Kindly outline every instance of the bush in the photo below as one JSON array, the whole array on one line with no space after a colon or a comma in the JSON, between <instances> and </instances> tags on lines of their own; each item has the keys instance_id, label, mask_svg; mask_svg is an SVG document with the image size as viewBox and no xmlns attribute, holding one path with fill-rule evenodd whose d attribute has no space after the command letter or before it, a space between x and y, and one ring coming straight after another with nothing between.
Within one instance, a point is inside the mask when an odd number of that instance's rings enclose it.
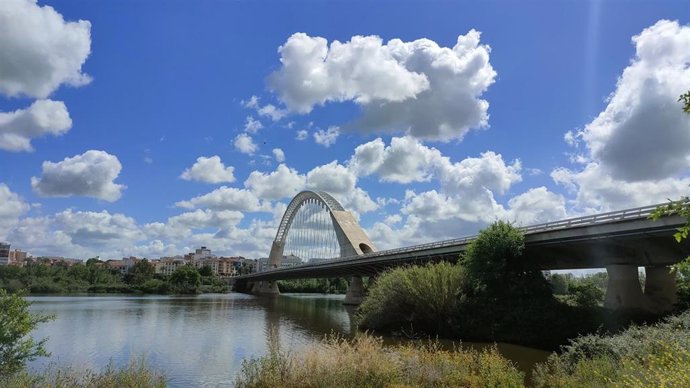
<instances>
[{"instance_id":1,"label":"bush","mask_svg":"<svg viewBox=\"0 0 690 388\"><path fill-rule=\"evenodd\" d=\"M424 332L430 334L450 335L453 326L451 321L457 309L464 278L462 268L457 265L443 262L435 264L428 264L424 266L396 268L381 275L370 289L368 295L359 308L359 323L362 328L393 330L407 329L413 332Z\"/></svg>"},{"instance_id":2,"label":"bush","mask_svg":"<svg viewBox=\"0 0 690 388\"><path fill-rule=\"evenodd\" d=\"M473 387L523 387L523 376L510 362L499 355L496 349L484 351L441 351L437 344L410 346L384 347L381 340L367 335L360 335L351 342L336 338L330 338L323 344L311 346L297 355L283 352L275 348L266 356L245 361L235 383L237 388L272 387L278 386L290 388L305 387L448 387L452 386Z\"/></svg>"},{"instance_id":3,"label":"bush","mask_svg":"<svg viewBox=\"0 0 690 388\"><path fill-rule=\"evenodd\" d=\"M688 335L690 328L690 311L677 316L670 317L655 325L645 326L632 326L617 335L608 336L598 334L579 337L569 345L564 347L562 353L551 355L546 363L538 366L535 372L535 384L540 387L599 386L611 385L630 386L662 386L663 379L668 379L666 386L687 386L688 376L687 372L690 368L690 339Z\"/></svg>"},{"instance_id":4,"label":"bush","mask_svg":"<svg viewBox=\"0 0 690 388\"><path fill-rule=\"evenodd\" d=\"M32 361L39 357L49 355L44 348L45 340L35 341L29 334L35 329L38 324L52 320L53 316L37 315L29 313L30 303L19 294L7 294L4 290L0 290L0 377L11 375L22 369L27 361Z\"/></svg>"}]
</instances>

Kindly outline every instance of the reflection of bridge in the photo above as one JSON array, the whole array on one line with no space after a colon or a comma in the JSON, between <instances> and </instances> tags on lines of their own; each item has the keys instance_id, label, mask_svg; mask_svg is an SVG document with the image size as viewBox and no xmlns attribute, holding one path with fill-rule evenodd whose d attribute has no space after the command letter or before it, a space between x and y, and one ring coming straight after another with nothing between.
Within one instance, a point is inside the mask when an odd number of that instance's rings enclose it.
<instances>
[{"instance_id":1,"label":"reflection of bridge","mask_svg":"<svg viewBox=\"0 0 690 388\"><path fill-rule=\"evenodd\" d=\"M656 206L638 208L524 227L526 245L525 254L537 259L543 270L598 268L606 268L609 278L605 306L616 309L635 308L657 311L669 310L676 299L675 277L669 271L669 266L690 255L690 242L678 244L671 235L686 221L680 216L672 216L653 221L648 218ZM259 294L278 294L276 280L301 278L352 277L345 303L358 304L363 296L362 276L375 276L388 268L401 265L443 260L455 261L475 236L376 252L374 246L349 212L345 211L339 203L328 194L307 191L297 195L290 204L280 224L269 258L269 270L236 278L238 289L252 287L252 291ZM306 204L317 204L328 214L340 249L338 257L325 261L279 269L287 237L295 219ZM644 266L646 274L644 291L639 285L638 266Z\"/></svg>"}]
</instances>

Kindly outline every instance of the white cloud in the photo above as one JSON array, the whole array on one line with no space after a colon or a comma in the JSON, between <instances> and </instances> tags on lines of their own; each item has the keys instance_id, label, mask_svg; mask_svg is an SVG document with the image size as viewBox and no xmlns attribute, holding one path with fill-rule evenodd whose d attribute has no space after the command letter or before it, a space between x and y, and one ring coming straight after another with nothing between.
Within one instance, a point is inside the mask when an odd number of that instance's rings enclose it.
<instances>
[{"instance_id":1,"label":"white cloud","mask_svg":"<svg viewBox=\"0 0 690 388\"><path fill-rule=\"evenodd\" d=\"M325 39L300 33L292 35L280 49L282 67L268 77L268 84L291 111L307 114L316 105L340 101L353 101L362 107L362 117L346 127L369 132L391 131L404 132L417 138L446 141L460 139L472 128L488 127L488 102L480 97L494 81L496 74L489 61L490 47L480 44L480 33L472 29L465 35L460 35L454 48L441 47L433 41L424 38L408 43L395 38L385 44L376 36L356 36L344 43L333 41L329 47Z\"/></svg>"},{"instance_id":2,"label":"white cloud","mask_svg":"<svg viewBox=\"0 0 690 388\"><path fill-rule=\"evenodd\" d=\"M507 217L509 221L517 223L518 225L525 226L548 222L555 221L567 218L565 198L561 195L552 192L543 187L532 188L526 192L512 198L508 202L509 212Z\"/></svg>"},{"instance_id":3,"label":"white cloud","mask_svg":"<svg viewBox=\"0 0 690 388\"><path fill-rule=\"evenodd\" d=\"M180 201L175 204L177 207L188 208L200 208L205 207L218 210L248 211L246 212L266 211L270 212L271 208L269 203L263 203L251 192L247 190L223 186L206 194L189 199L191 200Z\"/></svg>"},{"instance_id":4,"label":"white cloud","mask_svg":"<svg viewBox=\"0 0 690 388\"><path fill-rule=\"evenodd\" d=\"M37 100L32 105L25 109L21 109L11 112L0 112L0 149L11 151L34 151L30 141L35 138L39 138L48 135L58 136L68 132L72 125L72 121L64 103L60 101L44 100Z\"/></svg>"},{"instance_id":5,"label":"white cloud","mask_svg":"<svg viewBox=\"0 0 690 388\"><path fill-rule=\"evenodd\" d=\"M249 154L247 155L252 155L258 150L258 146L254 143L252 137L247 134L243 133L236 136L234 141L234 145L235 149L242 153Z\"/></svg>"},{"instance_id":6,"label":"white cloud","mask_svg":"<svg viewBox=\"0 0 690 388\"><path fill-rule=\"evenodd\" d=\"M42 175L38 177L31 177L32 188L41 196L55 196L59 197L76 196L89 196L112 202L120 198L121 192L126 186L112 182L120 173L122 167L117 157L106 152L95 150L89 150L83 154L65 158L63 161L57 163L46 161L42 163Z\"/></svg>"},{"instance_id":7,"label":"white cloud","mask_svg":"<svg viewBox=\"0 0 690 388\"><path fill-rule=\"evenodd\" d=\"M621 75L605 109L577 135L587 144L593 158L614 178L631 182L636 181L667 178L686 171L690 163L690 121L681 109L678 96L687 90L690 83L690 26L681 26L676 22L661 20L632 38L636 46L636 56ZM566 134L566 141L574 136Z\"/></svg>"},{"instance_id":8,"label":"white cloud","mask_svg":"<svg viewBox=\"0 0 690 388\"><path fill-rule=\"evenodd\" d=\"M193 166L185 170L179 177L185 180L192 180L214 184L226 182L230 183L235 181L234 173L234 167L224 165L219 156L215 155L210 157L199 157L193 165Z\"/></svg>"},{"instance_id":9,"label":"white cloud","mask_svg":"<svg viewBox=\"0 0 690 388\"><path fill-rule=\"evenodd\" d=\"M354 172L350 169L334 161L328 164L316 167L307 173L306 178L306 188L311 190L320 191L325 191L334 196L343 206L347 210L353 212L356 216L360 213L372 211L378 209L378 204L372 200L367 192L356 186L357 182L357 177Z\"/></svg>"},{"instance_id":10,"label":"white cloud","mask_svg":"<svg viewBox=\"0 0 690 388\"><path fill-rule=\"evenodd\" d=\"M288 110L278 108L272 104L267 104L263 106L260 105L260 99L257 95L252 95L248 101L241 101L242 105L247 108L256 110L259 115L269 117L273 122L278 121L283 118L288 114Z\"/></svg>"},{"instance_id":11,"label":"white cloud","mask_svg":"<svg viewBox=\"0 0 690 388\"><path fill-rule=\"evenodd\" d=\"M256 120L251 116L247 116L245 121L244 130L248 133L254 134L258 132L259 130L263 128L263 126L261 122L257 120Z\"/></svg>"},{"instance_id":12,"label":"white cloud","mask_svg":"<svg viewBox=\"0 0 690 388\"><path fill-rule=\"evenodd\" d=\"M355 36L348 42L333 41L329 47L326 39L319 37L311 37L303 33L294 33L279 50L282 67L269 76L269 86L279 93L281 99L291 110L303 113L309 113L314 105L334 101L354 100L360 103L365 103L376 100L399 101L416 96L419 92L428 88L428 81L424 75L410 71L397 60L378 36Z\"/></svg>"},{"instance_id":13,"label":"white cloud","mask_svg":"<svg viewBox=\"0 0 690 388\"><path fill-rule=\"evenodd\" d=\"M425 146L412 137L392 137L390 146L386 147L382 139L378 138L355 148L355 152L349 162L349 166L359 174L365 176L376 172L382 181L389 182L406 183L426 181L430 180L435 170L441 166L449 164L448 159L442 156L437 149Z\"/></svg>"},{"instance_id":14,"label":"white cloud","mask_svg":"<svg viewBox=\"0 0 690 388\"><path fill-rule=\"evenodd\" d=\"M0 182L0 240L5 238L6 235L9 230L16 225L20 217L29 210L30 206L17 194L12 192L6 184Z\"/></svg>"},{"instance_id":15,"label":"white cloud","mask_svg":"<svg viewBox=\"0 0 690 388\"><path fill-rule=\"evenodd\" d=\"M337 139L340 134L340 131L338 127L331 126L326 130L319 130L313 134L314 139L316 143L328 148L335 143Z\"/></svg>"},{"instance_id":16,"label":"white cloud","mask_svg":"<svg viewBox=\"0 0 690 388\"><path fill-rule=\"evenodd\" d=\"M272 151L273 155L277 162L281 163L285 161L285 154L283 150L279 148L274 148Z\"/></svg>"},{"instance_id":17,"label":"white cloud","mask_svg":"<svg viewBox=\"0 0 690 388\"><path fill-rule=\"evenodd\" d=\"M66 22L61 15L49 6L38 6L35 0L3 0L3 4L0 8L0 86L0 92L8 96L25 95L38 98L46 98L62 84L80 86L90 82L90 77L82 72L81 68L90 53L90 25L89 21Z\"/></svg>"},{"instance_id":18,"label":"white cloud","mask_svg":"<svg viewBox=\"0 0 690 388\"><path fill-rule=\"evenodd\" d=\"M579 213L590 213L658 203L687 193L690 158L690 121L682 112L678 97L690 83L690 26L681 26L676 22L661 20L632 38L636 48L636 55L622 73L605 109L581 131L565 133L565 141L576 148L582 142L586 147L586 153L574 155L573 162L584 165L577 170L560 167L553 170L550 177L576 195L571 204Z\"/></svg>"},{"instance_id":19,"label":"white cloud","mask_svg":"<svg viewBox=\"0 0 690 388\"><path fill-rule=\"evenodd\" d=\"M284 198L291 198L304 188L306 178L295 170L288 167L284 164L280 164L275 171L268 173L264 173L257 171L253 171L245 181L244 186L261 199L272 200L276 200Z\"/></svg>"},{"instance_id":20,"label":"white cloud","mask_svg":"<svg viewBox=\"0 0 690 388\"><path fill-rule=\"evenodd\" d=\"M297 131L296 132L296 136L295 138L300 141L306 140L308 137L308 131L306 130L299 130Z\"/></svg>"}]
</instances>

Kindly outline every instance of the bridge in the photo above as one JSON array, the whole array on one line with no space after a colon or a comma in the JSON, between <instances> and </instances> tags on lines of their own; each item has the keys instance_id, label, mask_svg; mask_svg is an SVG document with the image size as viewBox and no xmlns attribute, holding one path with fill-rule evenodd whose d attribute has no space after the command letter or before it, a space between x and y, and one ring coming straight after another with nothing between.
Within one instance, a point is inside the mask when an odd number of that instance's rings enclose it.
<instances>
[{"instance_id":1,"label":"bridge","mask_svg":"<svg viewBox=\"0 0 690 388\"><path fill-rule=\"evenodd\" d=\"M690 255L690 242L677 243L672 235L687 221L678 215L652 220L648 217L659 205L654 205L534 225L520 228L525 236L525 255L537 260L542 270L567 270L597 268L606 268L608 279L605 306L612 309L638 309L657 312L669 311L676 300L676 280L668 267ZM359 304L364 296L362 277L375 278L379 273L396 266L441 261L456 261L476 236L472 236L388 250L378 251L351 214L344 209L334 198L324 192L305 191L298 194L290 203L280 223L265 270L236 278L236 289L249 291L261 295L279 295L277 279L352 277L344 304ZM291 267L280 267L285 253L307 260ZM638 269L645 266L645 287L641 288ZM324 250L324 246L333 247L330 251Z\"/></svg>"}]
</instances>

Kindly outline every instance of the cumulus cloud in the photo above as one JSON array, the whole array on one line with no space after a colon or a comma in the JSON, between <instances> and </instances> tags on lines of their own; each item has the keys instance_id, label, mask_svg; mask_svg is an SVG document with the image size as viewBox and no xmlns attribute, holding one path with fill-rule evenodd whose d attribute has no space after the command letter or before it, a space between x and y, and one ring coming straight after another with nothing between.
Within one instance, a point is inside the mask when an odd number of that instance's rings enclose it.
<instances>
[{"instance_id":1,"label":"cumulus cloud","mask_svg":"<svg viewBox=\"0 0 690 388\"><path fill-rule=\"evenodd\" d=\"M0 112L0 149L11 151L34 151L30 141L35 138L39 138L48 135L58 136L68 132L72 125L72 121L64 103L60 101L44 100L37 100L32 105L25 109L21 109L11 112Z\"/></svg>"},{"instance_id":2,"label":"cumulus cloud","mask_svg":"<svg viewBox=\"0 0 690 388\"><path fill-rule=\"evenodd\" d=\"M249 133L256 134L261 128L262 130L263 126L261 122L255 119L251 116L247 116L245 121L244 130Z\"/></svg>"},{"instance_id":3,"label":"cumulus cloud","mask_svg":"<svg viewBox=\"0 0 690 388\"><path fill-rule=\"evenodd\" d=\"M219 156L215 155L210 157L199 157L193 165L193 166L185 170L179 177L185 180L192 180L214 184L226 182L230 183L235 181L234 173L234 167L224 165Z\"/></svg>"},{"instance_id":4,"label":"cumulus cloud","mask_svg":"<svg viewBox=\"0 0 690 388\"><path fill-rule=\"evenodd\" d=\"M283 150L279 148L274 148L272 151L273 155L277 162L281 163L285 161L285 154Z\"/></svg>"},{"instance_id":5,"label":"cumulus cloud","mask_svg":"<svg viewBox=\"0 0 690 388\"><path fill-rule=\"evenodd\" d=\"M291 198L304 188L305 181L305 177L297 172L297 170L288 167L284 164L280 164L275 171L268 173L253 171L245 181L244 186L261 199L272 200L276 200L286 198Z\"/></svg>"},{"instance_id":6,"label":"cumulus cloud","mask_svg":"<svg viewBox=\"0 0 690 388\"><path fill-rule=\"evenodd\" d=\"M278 121L286 116L289 112L285 109L281 109L277 107L272 104L267 104L263 106L260 105L260 98L254 94L250 99L246 101L242 101L242 105L247 108L254 109L260 116L264 116L269 117L273 122Z\"/></svg>"},{"instance_id":7,"label":"cumulus cloud","mask_svg":"<svg viewBox=\"0 0 690 388\"><path fill-rule=\"evenodd\" d=\"M6 184L0 182L0 239L4 239L7 233L12 227L16 225L20 217L29 210L30 206L17 194L12 192Z\"/></svg>"},{"instance_id":8,"label":"cumulus cloud","mask_svg":"<svg viewBox=\"0 0 690 388\"><path fill-rule=\"evenodd\" d=\"M192 198L192 199L178 202L174 205L184 208L208 208L216 210L226 210L254 212L259 211L271 211L270 204L260 201L252 192L247 190L223 186L206 194Z\"/></svg>"},{"instance_id":9,"label":"cumulus cloud","mask_svg":"<svg viewBox=\"0 0 690 388\"><path fill-rule=\"evenodd\" d=\"M81 68L90 53L90 23L83 20L68 22L50 6L38 6L35 0L4 0L0 12L0 50L3 54L0 58L0 92L10 97L24 95L39 98L46 98L62 84L80 86L90 82L90 77L82 72Z\"/></svg>"},{"instance_id":10,"label":"cumulus cloud","mask_svg":"<svg viewBox=\"0 0 690 388\"><path fill-rule=\"evenodd\" d=\"M586 153L575 156L575 161L584 165L579 169L557 168L551 174L553 179L576 194L573 204L580 212L595 212L662 202L667 198L676 198L687 192L687 186L690 182L687 176L690 163L690 121L682 112L678 97L690 83L690 26L682 26L673 21L661 20L632 38L636 48L636 53L630 64L622 72L604 110L580 131L566 133L565 142L576 147L584 142Z\"/></svg>"},{"instance_id":11,"label":"cumulus cloud","mask_svg":"<svg viewBox=\"0 0 690 388\"><path fill-rule=\"evenodd\" d=\"M321 145L327 148L334 144L340 134L339 128L331 126L326 130L319 130L313 134L314 139L316 143Z\"/></svg>"},{"instance_id":12,"label":"cumulus cloud","mask_svg":"<svg viewBox=\"0 0 690 388\"><path fill-rule=\"evenodd\" d=\"M681 26L676 22L661 20L632 38L636 48L636 55L620 77L605 109L577 135L584 141L594 159L615 178L630 182L651 179L660 179L669 177L684 171L690 163L690 122L680 108L678 96L687 90L690 80L690 26Z\"/></svg>"},{"instance_id":13,"label":"cumulus cloud","mask_svg":"<svg viewBox=\"0 0 690 388\"><path fill-rule=\"evenodd\" d=\"M297 132L296 130L296 134L295 138L300 141L306 140L308 137L308 131L306 130L298 130Z\"/></svg>"},{"instance_id":14,"label":"cumulus cloud","mask_svg":"<svg viewBox=\"0 0 690 388\"><path fill-rule=\"evenodd\" d=\"M251 136L245 133L237 135L234 141L234 145L235 149L242 153L249 154L247 155L252 155L258 150L258 146L254 142Z\"/></svg>"},{"instance_id":15,"label":"cumulus cloud","mask_svg":"<svg viewBox=\"0 0 690 388\"><path fill-rule=\"evenodd\" d=\"M31 177L32 189L42 196L54 196L58 197L77 196L88 196L112 202L120 198L121 192L126 186L113 182L120 173L122 167L117 157L104 151L90 150L83 154L72 157L68 157L59 162L44 161L42 165L42 175L38 177Z\"/></svg>"},{"instance_id":16,"label":"cumulus cloud","mask_svg":"<svg viewBox=\"0 0 690 388\"><path fill-rule=\"evenodd\" d=\"M425 38L406 43L396 38L385 43L378 36L356 36L347 42L333 41L329 46L326 39L299 33L292 35L279 49L282 67L268 77L268 84L292 112L309 113L315 106L330 102L353 101L362 107L362 116L345 129L356 128L365 132L380 131L405 132L417 138L445 141L460 139L472 128L488 127L488 102L480 97L494 81L496 74L489 61L490 47L480 44L480 32L472 30L465 35L460 35L452 48L440 46L435 42Z\"/></svg>"}]
</instances>

